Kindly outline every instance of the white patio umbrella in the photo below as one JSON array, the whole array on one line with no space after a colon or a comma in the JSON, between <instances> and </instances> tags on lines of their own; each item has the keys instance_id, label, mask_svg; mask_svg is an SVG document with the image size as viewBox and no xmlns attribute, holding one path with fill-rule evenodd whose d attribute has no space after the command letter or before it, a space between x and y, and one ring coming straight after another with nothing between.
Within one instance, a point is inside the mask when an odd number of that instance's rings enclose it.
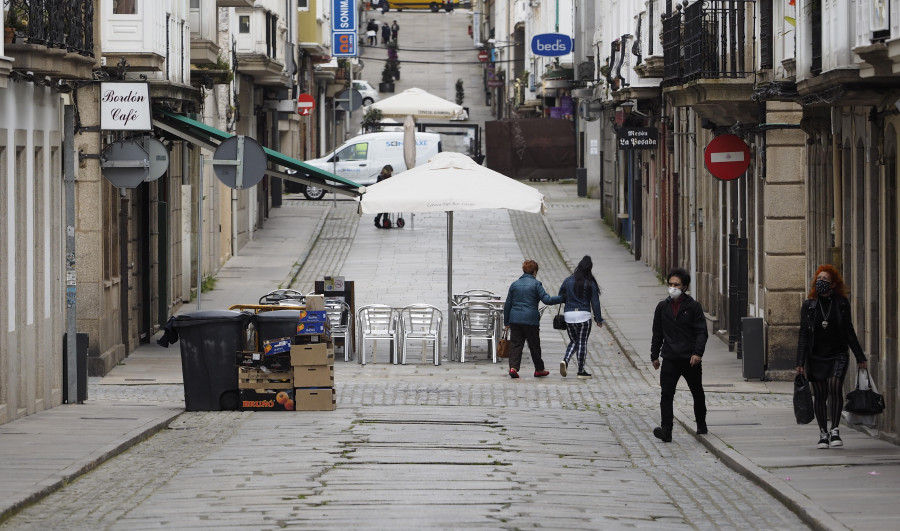
<instances>
[{"instance_id":1,"label":"white patio umbrella","mask_svg":"<svg viewBox=\"0 0 900 531\"><path fill-rule=\"evenodd\" d=\"M419 88L410 88L400 93L372 104L372 108L380 110L383 117L405 118L407 116L418 118L443 119L456 120L466 119L467 115L462 106L429 93Z\"/></svg>"},{"instance_id":2,"label":"white patio umbrella","mask_svg":"<svg viewBox=\"0 0 900 531\"><path fill-rule=\"evenodd\" d=\"M464 154L449 152L442 152L435 156L426 164L403 172L391 178L364 188L359 205L359 214L395 211L418 212L447 212L447 278L448 320L452 314L452 281L453 211L478 210L502 208L536 213L545 211L543 196L537 189L480 165Z\"/></svg>"}]
</instances>

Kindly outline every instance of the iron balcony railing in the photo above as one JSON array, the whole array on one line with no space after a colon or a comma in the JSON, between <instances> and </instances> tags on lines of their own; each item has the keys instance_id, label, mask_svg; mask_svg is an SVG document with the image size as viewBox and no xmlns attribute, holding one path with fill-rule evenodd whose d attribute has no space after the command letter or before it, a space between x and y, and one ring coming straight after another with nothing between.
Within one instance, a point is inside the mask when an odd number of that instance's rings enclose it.
<instances>
[{"instance_id":1,"label":"iron balcony railing","mask_svg":"<svg viewBox=\"0 0 900 531\"><path fill-rule=\"evenodd\" d=\"M14 27L17 34L24 35L26 43L60 49L90 57L94 57L94 37L93 32L94 10L93 0L4 0L4 7L8 8L6 27Z\"/></svg>"},{"instance_id":2,"label":"iron balcony railing","mask_svg":"<svg viewBox=\"0 0 900 531\"><path fill-rule=\"evenodd\" d=\"M752 73L752 64L749 54L752 49L752 35L748 35L748 24L752 23L752 11L756 0L708 0L695 2L664 17L663 26L664 86L676 85L699 79L743 78Z\"/></svg>"}]
</instances>

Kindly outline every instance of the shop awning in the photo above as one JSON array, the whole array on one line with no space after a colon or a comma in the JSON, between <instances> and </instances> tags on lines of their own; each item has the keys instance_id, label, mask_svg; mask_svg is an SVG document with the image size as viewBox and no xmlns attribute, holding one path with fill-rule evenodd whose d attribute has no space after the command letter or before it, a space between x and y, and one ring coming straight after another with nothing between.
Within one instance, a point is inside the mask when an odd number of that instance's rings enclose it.
<instances>
[{"instance_id":1,"label":"shop awning","mask_svg":"<svg viewBox=\"0 0 900 531\"><path fill-rule=\"evenodd\" d=\"M268 148L264 148L271 168L266 171L269 175L312 186L352 197L359 197L359 184L326 171L313 167L293 158ZM187 117L158 108L154 110L153 125L177 137L207 149L214 151L220 143L234 135L225 132Z\"/></svg>"}]
</instances>

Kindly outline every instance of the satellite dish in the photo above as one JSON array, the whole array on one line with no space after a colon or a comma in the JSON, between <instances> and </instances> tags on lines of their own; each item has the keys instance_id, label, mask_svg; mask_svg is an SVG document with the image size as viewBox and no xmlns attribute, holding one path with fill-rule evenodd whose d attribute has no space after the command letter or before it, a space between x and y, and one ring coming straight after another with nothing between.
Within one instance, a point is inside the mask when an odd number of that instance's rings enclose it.
<instances>
[{"instance_id":1,"label":"satellite dish","mask_svg":"<svg viewBox=\"0 0 900 531\"><path fill-rule=\"evenodd\" d=\"M595 121L601 117L602 113L602 105L601 101L596 99L591 100L583 99L579 103L578 112L580 117L584 120L590 122Z\"/></svg>"},{"instance_id":2,"label":"satellite dish","mask_svg":"<svg viewBox=\"0 0 900 531\"><path fill-rule=\"evenodd\" d=\"M165 145L157 139L149 136L143 137L143 146L149 156L149 175L143 180L146 182L154 181L162 176L168 171L169 163L169 152Z\"/></svg>"},{"instance_id":3,"label":"satellite dish","mask_svg":"<svg viewBox=\"0 0 900 531\"><path fill-rule=\"evenodd\" d=\"M106 147L100 155L101 174L117 188L134 188L141 184L150 174L149 170L150 164L148 152L137 142L131 140L115 141Z\"/></svg>"},{"instance_id":4,"label":"satellite dish","mask_svg":"<svg viewBox=\"0 0 900 531\"><path fill-rule=\"evenodd\" d=\"M228 138L219 145L214 154L214 172L221 182L234 189L242 189L254 186L262 180L267 168L267 158L263 147L256 141L249 137L241 135ZM238 179L238 167L241 167L241 180ZM238 156L239 147L242 153Z\"/></svg>"}]
</instances>

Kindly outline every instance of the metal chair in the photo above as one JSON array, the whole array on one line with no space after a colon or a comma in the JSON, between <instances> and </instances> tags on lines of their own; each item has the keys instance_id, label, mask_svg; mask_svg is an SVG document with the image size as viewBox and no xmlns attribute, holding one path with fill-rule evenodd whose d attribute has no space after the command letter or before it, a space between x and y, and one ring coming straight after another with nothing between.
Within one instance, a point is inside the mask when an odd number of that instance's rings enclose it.
<instances>
[{"instance_id":1,"label":"metal chair","mask_svg":"<svg viewBox=\"0 0 900 531\"><path fill-rule=\"evenodd\" d=\"M325 299L325 310L331 326L331 334L333 338L343 338L344 362L349 361L352 356L353 316L349 304L342 300L338 299Z\"/></svg>"},{"instance_id":2,"label":"metal chair","mask_svg":"<svg viewBox=\"0 0 900 531\"><path fill-rule=\"evenodd\" d=\"M388 339L390 349L390 360L394 365L398 363L397 351L398 339L397 321L392 307L378 304L364 306L358 309L356 322L357 330L357 342L358 360L361 365L366 365L366 341L376 341L380 339ZM376 358L377 350L377 342L373 348L373 363L377 362Z\"/></svg>"},{"instance_id":3,"label":"metal chair","mask_svg":"<svg viewBox=\"0 0 900 531\"><path fill-rule=\"evenodd\" d=\"M460 312L460 352L459 361L464 363L467 346L467 341L478 340L486 340L491 351L493 363L497 362L496 352L497 338L497 320L500 310L488 303L476 301L463 302Z\"/></svg>"},{"instance_id":4,"label":"metal chair","mask_svg":"<svg viewBox=\"0 0 900 531\"><path fill-rule=\"evenodd\" d=\"M434 306L426 304L414 304L404 307L400 312L399 320L401 364L406 364L407 344L409 340L422 340L423 345L422 354L422 361L425 362L425 347L428 342L432 343L433 362L435 366L440 365L441 357L441 333L443 318L441 310Z\"/></svg>"}]
</instances>

